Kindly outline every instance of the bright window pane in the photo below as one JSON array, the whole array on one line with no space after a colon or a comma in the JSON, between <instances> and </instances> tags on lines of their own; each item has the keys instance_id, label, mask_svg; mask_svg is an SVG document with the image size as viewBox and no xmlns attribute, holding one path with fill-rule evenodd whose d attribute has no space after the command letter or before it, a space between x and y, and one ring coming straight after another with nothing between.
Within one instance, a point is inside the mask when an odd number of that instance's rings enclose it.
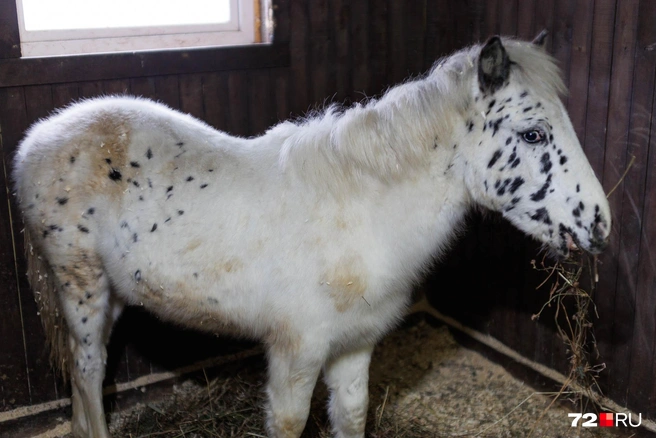
<instances>
[{"instance_id":1,"label":"bright window pane","mask_svg":"<svg viewBox=\"0 0 656 438\"><path fill-rule=\"evenodd\" d=\"M25 27L27 31L137 27L203 24L224 23L230 21L230 0L22 0Z\"/></svg>"}]
</instances>

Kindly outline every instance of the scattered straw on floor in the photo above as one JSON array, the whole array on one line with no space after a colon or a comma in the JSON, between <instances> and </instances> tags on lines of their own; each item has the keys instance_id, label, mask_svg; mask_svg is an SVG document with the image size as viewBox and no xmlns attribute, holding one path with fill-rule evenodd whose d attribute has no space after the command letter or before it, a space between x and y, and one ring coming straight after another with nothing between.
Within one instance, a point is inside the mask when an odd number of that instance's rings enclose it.
<instances>
[{"instance_id":1,"label":"scattered straw on floor","mask_svg":"<svg viewBox=\"0 0 656 438\"><path fill-rule=\"evenodd\" d=\"M477 437L527 437L532 430L535 437L604 437L619 436L598 428L592 430L571 428L566 409L556 404L547 410L553 397L539 393L512 377L507 371L478 354L458 345L445 327L434 327L421 321L414 326L403 328L388 336L376 350L372 361L370 387L370 408L368 416L367 436L374 438ZM130 412L110 415L110 426L113 436L136 438L141 437L193 438L208 437L264 437L263 398L263 383L266 377L264 361L252 361L245 365L215 378L190 380L177 387L169 399L140 406ZM327 392L324 384L318 384L304 437L321 438L330 436L325 407Z\"/></svg>"}]
</instances>

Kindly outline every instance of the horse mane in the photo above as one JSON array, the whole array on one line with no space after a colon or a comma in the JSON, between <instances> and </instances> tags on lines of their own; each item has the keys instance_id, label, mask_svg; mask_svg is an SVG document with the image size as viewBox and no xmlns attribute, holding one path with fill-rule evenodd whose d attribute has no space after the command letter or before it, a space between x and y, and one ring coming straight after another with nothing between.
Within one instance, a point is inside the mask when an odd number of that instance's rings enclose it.
<instances>
[{"instance_id":1,"label":"horse mane","mask_svg":"<svg viewBox=\"0 0 656 438\"><path fill-rule=\"evenodd\" d=\"M472 76L477 73L476 63L482 45L475 45L438 60L427 74L388 89L379 99L370 99L346 109L336 105L297 121L288 121L274 127L266 133L277 140L275 144L282 144L279 155L279 164L284 171L292 171L304 180L329 189L345 184L361 187L367 179L387 183L400 179L429 164L427 156L434 146L451 142L456 122L465 118L472 103ZM511 60L518 67L512 69L513 79L544 96L553 96L555 100L566 90L554 59L542 49L530 43L504 38L503 42Z\"/></svg>"}]
</instances>

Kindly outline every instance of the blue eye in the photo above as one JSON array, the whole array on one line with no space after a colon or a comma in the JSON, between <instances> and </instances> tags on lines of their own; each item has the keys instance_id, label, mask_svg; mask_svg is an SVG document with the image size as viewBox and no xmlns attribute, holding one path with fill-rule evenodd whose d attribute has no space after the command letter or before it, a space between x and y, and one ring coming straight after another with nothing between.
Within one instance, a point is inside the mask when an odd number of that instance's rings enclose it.
<instances>
[{"instance_id":1,"label":"blue eye","mask_svg":"<svg viewBox=\"0 0 656 438\"><path fill-rule=\"evenodd\" d=\"M532 144L542 142L546 137L544 132L536 129L537 130L533 130L527 131L521 134L522 135L522 139L527 143Z\"/></svg>"}]
</instances>

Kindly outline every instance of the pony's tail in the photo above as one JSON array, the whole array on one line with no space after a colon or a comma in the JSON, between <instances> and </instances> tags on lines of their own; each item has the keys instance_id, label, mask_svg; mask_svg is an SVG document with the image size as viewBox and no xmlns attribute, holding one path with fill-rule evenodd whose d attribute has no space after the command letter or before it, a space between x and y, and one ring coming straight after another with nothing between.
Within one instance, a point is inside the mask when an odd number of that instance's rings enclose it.
<instances>
[{"instance_id":1,"label":"pony's tail","mask_svg":"<svg viewBox=\"0 0 656 438\"><path fill-rule=\"evenodd\" d=\"M60 301L54 276L51 268L47 261L39 254L39 249L32 244L29 227L25 227L24 234L25 250L27 262L27 272L28 280L34 293L34 297L44 330L50 353L50 363L53 368L62 378L66 382L69 375L70 354L68 346L68 329L60 305Z\"/></svg>"}]
</instances>

